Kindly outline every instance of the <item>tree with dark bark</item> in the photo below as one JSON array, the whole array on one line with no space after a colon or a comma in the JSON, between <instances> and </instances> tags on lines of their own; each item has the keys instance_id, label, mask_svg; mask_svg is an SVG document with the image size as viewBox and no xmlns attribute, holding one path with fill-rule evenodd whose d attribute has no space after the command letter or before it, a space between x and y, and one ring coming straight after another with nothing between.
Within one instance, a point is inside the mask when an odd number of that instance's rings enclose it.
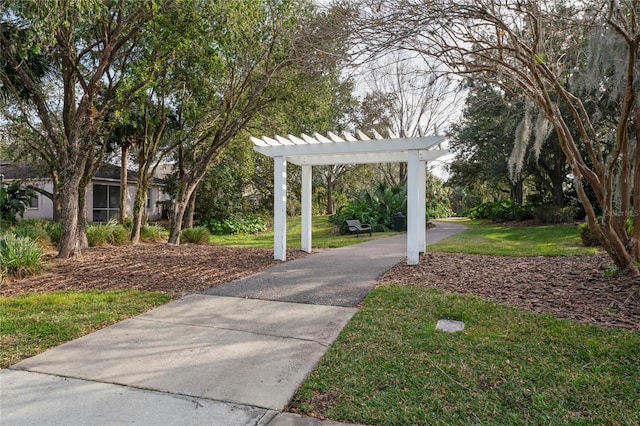
<instances>
[{"instance_id":1,"label":"tree with dark bark","mask_svg":"<svg viewBox=\"0 0 640 426\"><path fill-rule=\"evenodd\" d=\"M190 202L208 169L220 156L239 132L246 127L258 112L275 97L283 70L294 64L297 58L296 41L298 34L299 15L304 13L304 3L270 0L263 2L242 2L206 3L200 7L200 20L196 26L200 31L199 37L193 40L189 53L182 60L182 70L176 70L175 77L184 83L181 91L176 93L174 105L178 119L178 131L179 145L189 157L187 161L183 161L171 221L170 244L179 244L183 221Z\"/></svg>"},{"instance_id":2,"label":"tree with dark bark","mask_svg":"<svg viewBox=\"0 0 640 426\"><path fill-rule=\"evenodd\" d=\"M150 81L138 82L133 86L126 77L134 63L140 44L141 29L151 21L158 10L170 7L170 1L132 2L117 1L113 2L88 1L83 3L20 1L4 1L1 19L24 27L28 22L28 32L23 42L4 31L0 32L0 50L3 60L15 73L28 94L29 103L17 103L15 109L31 128L41 130L40 151L55 165L59 175L60 187L62 232L58 256L63 258L79 255L86 244L86 211L85 193L97 168L103 160L111 127L107 120L110 114L125 107L136 90ZM22 60L29 49L45 52L51 59L55 73L45 81L39 81L29 67L23 66Z\"/></svg>"},{"instance_id":3,"label":"tree with dark bark","mask_svg":"<svg viewBox=\"0 0 640 426\"><path fill-rule=\"evenodd\" d=\"M465 107L460 120L452 125L449 135L449 148L457 154L449 168L451 182L468 190L475 188L482 182L487 182L496 194L506 193L514 203L523 204L525 197L525 181L529 182L527 187L538 191L535 195L539 201L562 207L564 202L564 189L569 171L564 154L561 149L555 132L543 129L537 132L531 131L531 111L527 112L526 104L521 100L510 96L502 90L490 84L481 82L470 83ZM532 133L537 134L539 138L532 148L529 148Z\"/></svg>"},{"instance_id":4,"label":"tree with dark bark","mask_svg":"<svg viewBox=\"0 0 640 426\"><path fill-rule=\"evenodd\" d=\"M482 0L474 1L438 0L426 2L417 0L391 0L385 2L362 0L352 30L369 54L379 54L398 49L406 49L431 58L436 58L457 74L498 84L515 96L526 97L553 126L572 172L576 190L586 212L589 225L619 269L630 275L640 275L640 185L640 127L640 108L638 104L640 41L640 0L575 2L558 0ZM604 99L615 112L611 121L604 121L596 108L587 108L591 102L599 106ZM587 186L593 191L595 199L604 214L598 217ZM631 236L627 232L627 219L633 223ZM598 93L601 99L589 97L589 93ZM577 129L578 138L571 133L572 125ZM578 82L588 89L581 91Z\"/></svg>"}]
</instances>

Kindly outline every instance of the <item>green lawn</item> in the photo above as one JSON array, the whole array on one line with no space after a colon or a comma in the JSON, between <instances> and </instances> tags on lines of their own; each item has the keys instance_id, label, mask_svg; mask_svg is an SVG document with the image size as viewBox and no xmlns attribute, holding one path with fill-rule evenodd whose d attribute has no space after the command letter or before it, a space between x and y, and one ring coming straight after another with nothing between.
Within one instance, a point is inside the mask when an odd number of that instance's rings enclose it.
<instances>
[{"instance_id":1,"label":"green lawn","mask_svg":"<svg viewBox=\"0 0 640 426\"><path fill-rule=\"evenodd\" d=\"M374 239L378 239L401 234L397 232L374 232L371 237L367 234L363 234L358 238L355 234L339 235L332 235L333 229L333 224L329 222L329 216L314 216L312 219L312 248L333 248L346 246ZM256 234L234 235L216 235L211 237L210 241L215 244L219 244L234 247L245 247L272 248L274 243L274 232L271 230L267 232ZM287 248L301 248L301 217L289 217L287 220Z\"/></svg>"},{"instance_id":2,"label":"green lawn","mask_svg":"<svg viewBox=\"0 0 640 426\"><path fill-rule=\"evenodd\" d=\"M374 290L296 394L291 405L293 410L302 414L320 416L339 421L381 425L445 425L458 424L527 425L531 424L580 425L640 424L640 333L578 324L493 303L471 295L450 294L423 287L385 285ZM595 249L581 247L576 226L514 227L470 221L456 221L468 226L470 230L428 247L429 251L476 253L495 255L551 256L596 253ZM454 335L434 330L438 319L463 320L466 326L463 332Z\"/></svg>"},{"instance_id":3,"label":"green lawn","mask_svg":"<svg viewBox=\"0 0 640 426\"><path fill-rule=\"evenodd\" d=\"M4 368L26 358L124 319L144 312L154 307L165 303L172 298L167 294L127 290L103 291L95 290L93 291L71 291L44 293L31 293L15 296L0 296L0 368Z\"/></svg>"},{"instance_id":4,"label":"green lawn","mask_svg":"<svg viewBox=\"0 0 640 426\"><path fill-rule=\"evenodd\" d=\"M301 414L320 415L338 421L380 425L449 425L456 424L527 425L531 424L568 425L627 425L640 424L640 333L581 325L549 316L525 312L468 295L447 294L431 288L391 286L378 287L366 299L363 305L295 396L291 407ZM466 326L464 332L452 334L434 330L437 320L444 318L462 320Z\"/></svg>"},{"instance_id":5,"label":"green lawn","mask_svg":"<svg viewBox=\"0 0 640 426\"><path fill-rule=\"evenodd\" d=\"M582 246L577 225L555 225L518 227L467 219L454 221L469 227L466 232L458 234L429 246L427 251L508 256L562 256L596 254L598 250L595 248Z\"/></svg>"}]
</instances>

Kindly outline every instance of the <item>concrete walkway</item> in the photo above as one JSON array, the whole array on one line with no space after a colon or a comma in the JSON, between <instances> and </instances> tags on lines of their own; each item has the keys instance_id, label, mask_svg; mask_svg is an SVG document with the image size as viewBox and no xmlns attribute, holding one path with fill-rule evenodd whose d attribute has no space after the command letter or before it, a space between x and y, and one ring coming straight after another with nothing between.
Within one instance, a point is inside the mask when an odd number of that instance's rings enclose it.
<instances>
[{"instance_id":1,"label":"concrete walkway","mask_svg":"<svg viewBox=\"0 0 640 426\"><path fill-rule=\"evenodd\" d=\"M327 426L340 424L281 412L293 394L357 310L357 306L373 287L381 274L406 257L406 236L402 235L326 251L281 264L255 275L210 289L202 294L192 294L148 312L67 343L0 371L0 425L212 425ZM450 223L440 223L427 232L427 244L464 230L463 226Z\"/></svg>"}]
</instances>

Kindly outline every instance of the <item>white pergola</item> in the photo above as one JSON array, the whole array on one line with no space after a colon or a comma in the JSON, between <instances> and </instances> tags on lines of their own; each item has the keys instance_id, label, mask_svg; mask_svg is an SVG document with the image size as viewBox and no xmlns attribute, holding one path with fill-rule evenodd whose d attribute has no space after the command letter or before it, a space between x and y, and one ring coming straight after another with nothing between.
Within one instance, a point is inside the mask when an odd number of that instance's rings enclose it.
<instances>
[{"instance_id":1,"label":"white pergola","mask_svg":"<svg viewBox=\"0 0 640 426\"><path fill-rule=\"evenodd\" d=\"M373 140L359 130L356 136L345 132L343 138L330 132L326 137L317 133L312 136L302 134L299 138L294 135L256 138L251 137L255 150L274 159L274 259L279 260L286 260L286 209L287 181L286 163L290 162L302 166L302 228L301 247L303 251L312 252L312 166L322 165L384 163L407 162L407 264L414 265L419 263L419 254L424 252L426 243L425 181L426 163L447 154L447 150L435 149L446 138L438 136L399 138L389 131L389 138L385 138L373 130Z\"/></svg>"}]
</instances>

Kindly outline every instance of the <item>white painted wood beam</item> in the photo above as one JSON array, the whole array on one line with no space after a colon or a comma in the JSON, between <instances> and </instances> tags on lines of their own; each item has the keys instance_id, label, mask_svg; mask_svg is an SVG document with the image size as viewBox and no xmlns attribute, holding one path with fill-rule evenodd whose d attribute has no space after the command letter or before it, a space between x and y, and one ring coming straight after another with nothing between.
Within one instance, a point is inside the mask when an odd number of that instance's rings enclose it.
<instances>
[{"instance_id":1,"label":"white painted wood beam","mask_svg":"<svg viewBox=\"0 0 640 426\"><path fill-rule=\"evenodd\" d=\"M419 232L420 240L418 243L419 253L425 253L426 249L426 162L421 160L420 159L418 170L418 206L420 211L419 220L419 229L423 230Z\"/></svg>"},{"instance_id":2,"label":"white painted wood beam","mask_svg":"<svg viewBox=\"0 0 640 426\"><path fill-rule=\"evenodd\" d=\"M283 261L286 260L286 208L287 186L286 158L282 157L275 157L274 160L274 259Z\"/></svg>"},{"instance_id":3,"label":"white painted wood beam","mask_svg":"<svg viewBox=\"0 0 640 426\"><path fill-rule=\"evenodd\" d=\"M324 155L341 154L394 152L410 150L427 150L443 141L445 137L435 136L419 138L406 138L394 140L366 140L348 143L334 143L330 139L324 138L319 143L303 145L283 145L278 143L272 139L267 138L263 139L268 143L274 142L278 145L264 146L255 146L254 149L262 154L273 157L279 156L292 157L302 155L310 156L315 155ZM308 141L303 134L303 138Z\"/></svg>"},{"instance_id":4,"label":"white painted wood beam","mask_svg":"<svg viewBox=\"0 0 640 426\"><path fill-rule=\"evenodd\" d=\"M364 153L313 155L301 155L288 157L288 162L298 165L321 165L344 164L364 164L387 163L392 163L407 162L407 151L398 151L398 152ZM450 153L445 150L430 150L428 151L420 150L420 161L430 161Z\"/></svg>"},{"instance_id":5,"label":"white painted wood beam","mask_svg":"<svg viewBox=\"0 0 640 426\"><path fill-rule=\"evenodd\" d=\"M304 165L301 169L302 173L302 181L301 185L302 201L301 211L302 217L302 225L301 250L311 254L312 249L312 166L308 165Z\"/></svg>"},{"instance_id":6,"label":"white painted wood beam","mask_svg":"<svg viewBox=\"0 0 640 426\"><path fill-rule=\"evenodd\" d=\"M407 175L407 265L415 265L419 263L419 255L420 249L419 245L421 240L419 232L425 233L424 229L420 230L420 225L422 222L419 217L420 214L418 189L419 185L419 152L416 150L410 150L408 156Z\"/></svg>"}]
</instances>

